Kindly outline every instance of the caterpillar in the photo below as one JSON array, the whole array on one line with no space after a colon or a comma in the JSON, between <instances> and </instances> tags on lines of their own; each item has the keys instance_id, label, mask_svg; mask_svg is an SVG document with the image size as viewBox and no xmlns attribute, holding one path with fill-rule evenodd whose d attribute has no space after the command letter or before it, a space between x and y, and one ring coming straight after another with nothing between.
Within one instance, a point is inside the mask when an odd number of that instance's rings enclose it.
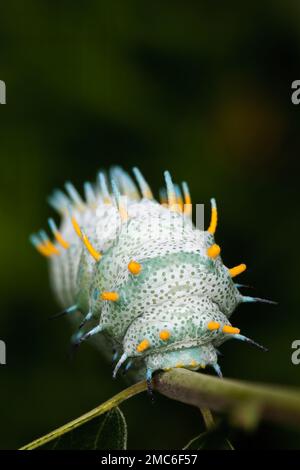
<instances>
[{"instance_id":1,"label":"caterpillar","mask_svg":"<svg viewBox=\"0 0 300 470\"><path fill-rule=\"evenodd\" d=\"M48 220L52 238L43 230L31 236L31 241L38 252L49 259L51 285L55 295L65 314L71 317L80 312L80 323L73 339L74 346L93 337L104 351L110 344L114 351L114 378L123 363L126 371L133 366L144 374L150 391L153 372L181 366L195 371L210 365L218 375L222 376L218 360L218 347L230 339L244 341L266 351L266 348L240 333L240 329L230 323L229 318L239 304L247 302L275 303L268 300L242 295L239 290L243 285L234 283L233 279L247 269L244 263L228 269L222 262L220 246L214 241L218 218L216 200L211 198L211 220L207 231L193 225L191 196L186 181L180 186L174 184L169 171L164 172L165 188L160 191L160 202L154 199L151 189L139 169L133 168L134 179L120 167L113 167L108 174L99 172L96 184L84 183L84 198L69 181L65 185L66 193L55 189L48 202L61 216L60 226L52 218Z\"/></svg>"}]
</instances>

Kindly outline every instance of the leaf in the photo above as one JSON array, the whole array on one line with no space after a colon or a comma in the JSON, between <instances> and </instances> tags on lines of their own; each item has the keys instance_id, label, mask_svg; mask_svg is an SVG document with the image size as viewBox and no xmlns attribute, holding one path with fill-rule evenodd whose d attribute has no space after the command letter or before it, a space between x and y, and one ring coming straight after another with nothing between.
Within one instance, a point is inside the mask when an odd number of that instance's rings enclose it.
<instances>
[{"instance_id":1,"label":"leaf","mask_svg":"<svg viewBox=\"0 0 300 470\"><path fill-rule=\"evenodd\" d=\"M56 450L112 450L125 450L127 447L127 426L125 418L118 406L103 415L93 419L77 428L40 447L41 449Z\"/></svg>"},{"instance_id":2,"label":"leaf","mask_svg":"<svg viewBox=\"0 0 300 470\"><path fill-rule=\"evenodd\" d=\"M204 432L192 439L182 450L188 450L186 449L193 450L234 450L234 448L230 442L219 429L215 429L208 431Z\"/></svg>"}]
</instances>

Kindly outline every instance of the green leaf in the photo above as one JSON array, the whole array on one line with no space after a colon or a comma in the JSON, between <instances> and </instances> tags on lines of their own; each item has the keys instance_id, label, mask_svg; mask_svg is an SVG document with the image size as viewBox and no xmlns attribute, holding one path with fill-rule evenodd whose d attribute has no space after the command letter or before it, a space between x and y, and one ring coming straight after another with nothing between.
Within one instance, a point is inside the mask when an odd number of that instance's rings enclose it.
<instances>
[{"instance_id":1,"label":"green leaf","mask_svg":"<svg viewBox=\"0 0 300 470\"><path fill-rule=\"evenodd\" d=\"M42 449L59 450L70 450L74 449L85 450L123 450L127 448L127 427L125 418L121 410L117 406L105 414L93 419L77 428L66 433L40 448Z\"/></svg>"},{"instance_id":2,"label":"green leaf","mask_svg":"<svg viewBox=\"0 0 300 470\"><path fill-rule=\"evenodd\" d=\"M204 432L192 439L182 450L188 450L186 449L193 450L234 450L234 448L230 442L219 429L215 429L208 431Z\"/></svg>"}]
</instances>

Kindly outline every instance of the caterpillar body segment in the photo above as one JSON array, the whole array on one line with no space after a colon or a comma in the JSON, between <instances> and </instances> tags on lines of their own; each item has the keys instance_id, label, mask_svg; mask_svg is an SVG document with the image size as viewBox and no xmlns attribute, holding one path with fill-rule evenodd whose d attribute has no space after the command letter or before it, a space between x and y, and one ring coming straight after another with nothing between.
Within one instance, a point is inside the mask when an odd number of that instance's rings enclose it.
<instances>
[{"instance_id":1,"label":"caterpillar body segment","mask_svg":"<svg viewBox=\"0 0 300 470\"><path fill-rule=\"evenodd\" d=\"M53 237L53 241L44 232L31 236L31 241L38 251L49 259L51 285L60 305L68 315L77 310L82 314L78 331L73 338L74 344L78 344L92 337L105 350L108 344L116 351L114 377L123 363L126 370L136 367L145 371L148 384L155 370L182 367L196 370L210 366L221 376L217 347L230 338L255 343L241 334L239 329L228 321L238 304L265 300L242 295L232 279L245 270L247 265L241 264L229 269L224 265L221 256L221 248L215 241L218 218L216 202L211 199L211 220L207 231L197 229L191 221L191 198L187 183L183 183L181 187L173 183L170 173L165 171L166 188L160 191L161 203L156 201L148 184L137 167L133 171L136 181L119 167L115 167L110 171L111 183L103 172L98 175L96 184L84 183L85 198L81 196L71 183L66 183L66 194L56 190L49 200L61 217L60 225L50 218L49 224Z\"/></svg>"}]
</instances>

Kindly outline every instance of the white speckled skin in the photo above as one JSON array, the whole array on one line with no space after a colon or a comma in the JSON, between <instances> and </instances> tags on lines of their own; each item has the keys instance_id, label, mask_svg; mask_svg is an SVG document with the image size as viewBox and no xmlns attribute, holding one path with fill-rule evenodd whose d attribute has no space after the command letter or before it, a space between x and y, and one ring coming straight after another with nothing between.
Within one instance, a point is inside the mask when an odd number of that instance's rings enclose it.
<instances>
[{"instance_id":1,"label":"white speckled skin","mask_svg":"<svg viewBox=\"0 0 300 470\"><path fill-rule=\"evenodd\" d=\"M123 358L141 359L148 371L181 366L195 370L206 365L217 366L217 354L215 348L231 336L222 332L223 325L230 325L228 319L242 298L220 256L212 258L207 255L207 249L215 243L213 234L195 228L189 219L180 213L172 211L155 201L144 198L137 200L135 192L128 200L128 220L122 221L115 199L106 204L98 189L93 203L73 204L71 210L80 227L97 250L103 254L98 262L92 257L74 230L69 211L63 203L60 208L62 216L60 231L64 239L71 243L69 248L50 258L51 282L58 301L64 309L75 304L84 317L90 311L92 315L92 326L99 324L104 334ZM105 291L119 293L119 300L115 302L102 300L100 294ZM142 269L138 275L131 274L127 264L133 260L139 262ZM134 188L134 184L126 173L121 173L127 180L127 188L123 178L124 194L129 187ZM221 324L219 329L211 330L206 326L213 320ZM137 346L146 339L149 347L139 353ZM166 341L159 337L162 330L168 330L169 337ZM87 322L85 332L90 331L91 324ZM117 182L122 187L120 176Z\"/></svg>"}]
</instances>

